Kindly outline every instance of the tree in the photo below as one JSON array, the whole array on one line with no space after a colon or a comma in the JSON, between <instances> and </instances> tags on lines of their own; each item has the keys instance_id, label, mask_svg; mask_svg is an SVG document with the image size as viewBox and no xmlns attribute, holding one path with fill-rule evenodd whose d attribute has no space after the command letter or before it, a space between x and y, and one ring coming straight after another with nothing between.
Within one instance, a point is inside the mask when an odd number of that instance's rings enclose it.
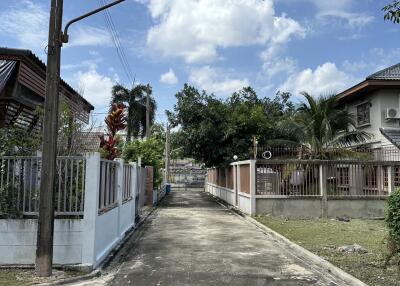
<instances>
[{"instance_id":1,"label":"tree","mask_svg":"<svg viewBox=\"0 0 400 286\"><path fill-rule=\"evenodd\" d=\"M131 141L131 137L142 137L145 135L146 125L146 96L149 95L150 97L150 123L153 124L155 119L156 103L154 99L151 95L152 93L152 89L150 85L145 85L139 84L134 87L130 90L121 85L115 85L112 90L112 103L124 103L127 107L127 142Z\"/></svg>"},{"instance_id":2,"label":"tree","mask_svg":"<svg viewBox=\"0 0 400 286\"><path fill-rule=\"evenodd\" d=\"M165 135L164 130L161 125L155 124L154 132L151 136L145 140L137 139L128 143L124 146L123 155L124 160L132 162L137 162L140 157L141 161L144 166L153 166L154 174L154 185L158 187L161 185L162 179L161 169L162 169L164 165L163 161L164 157Z\"/></svg>"},{"instance_id":3,"label":"tree","mask_svg":"<svg viewBox=\"0 0 400 286\"><path fill-rule=\"evenodd\" d=\"M295 138L293 143L297 143L306 149L311 158L323 159L329 156L329 152L334 148L341 147L346 147L356 143L364 143L371 136L367 133L356 129L355 117L346 110L337 108L338 98L336 95L326 96L321 96L316 99L304 92L301 94L305 97L306 101L299 106L294 116L285 120L280 123L280 127L284 134L292 134Z\"/></svg>"},{"instance_id":4,"label":"tree","mask_svg":"<svg viewBox=\"0 0 400 286\"><path fill-rule=\"evenodd\" d=\"M124 115L125 111L125 107L122 103L116 104L115 102L112 106L110 113L106 117L105 121L107 128L107 132L106 136L100 136L100 148L103 149L103 156L109 160L113 160L119 156L120 152L118 146L120 142L120 137L118 137L117 132L126 128L126 116Z\"/></svg>"},{"instance_id":5,"label":"tree","mask_svg":"<svg viewBox=\"0 0 400 286\"><path fill-rule=\"evenodd\" d=\"M385 13L384 18L386 20L392 21L394 23L400 23L400 1L396 0L395 0L390 4L389 4L382 8L382 9Z\"/></svg>"},{"instance_id":6,"label":"tree","mask_svg":"<svg viewBox=\"0 0 400 286\"><path fill-rule=\"evenodd\" d=\"M251 87L247 87L235 93L226 100L217 99L214 95L209 95L205 91L200 92L194 87L185 84L184 88L176 94L177 102L174 108L174 113L169 115L170 121L179 126L179 134L172 138L173 149L180 148L181 154L204 163L208 166L219 166L227 164L233 160L233 156L237 155L240 159L248 159L252 145L252 136L257 136L260 142L265 142L277 135L276 122L292 113L293 108L285 97L289 97L289 94L278 94L275 99L260 99Z\"/></svg>"}]
</instances>

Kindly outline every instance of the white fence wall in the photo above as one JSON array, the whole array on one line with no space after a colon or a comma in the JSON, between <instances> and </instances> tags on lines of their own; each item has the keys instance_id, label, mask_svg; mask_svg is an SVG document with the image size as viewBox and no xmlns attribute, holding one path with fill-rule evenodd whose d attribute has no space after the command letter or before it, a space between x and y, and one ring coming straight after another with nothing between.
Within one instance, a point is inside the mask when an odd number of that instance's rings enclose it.
<instances>
[{"instance_id":1,"label":"white fence wall","mask_svg":"<svg viewBox=\"0 0 400 286\"><path fill-rule=\"evenodd\" d=\"M37 229L37 219L0 219L0 264L33 264L35 260ZM80 264L82 260L82 249L83 245L82 240L84 233L82 220L76 219L56 219L54 229L54 264Z\"/></svg>"},{"instance_id":2,"label":"white fence wall","mask_svg":"<svg viewBox=\"0 0 400 286\"><path fill-rule=\"evenodd\" d=\"M85 193L83 219L55 219L54 246L54 264L81 264L95 269L124 237L127 231L131 230L135 225L136 203L137 195L145 184L145 170L135 163L128 166L121 160L117 160L113 167L117 167L116 183L101 187L108 180L102 180L107 173L105 170L102 178L100 172L101 159L99 153L91 153L86 158ZM0 264L34 264L35 260L37 227L37 219L0 219ZM117 193L117 202L106 209L101 207L100 196L110 196ZM132 173L124 178L125 169ZM130 193L125 192L129 183Z\"/></svg>"}]
</instances>

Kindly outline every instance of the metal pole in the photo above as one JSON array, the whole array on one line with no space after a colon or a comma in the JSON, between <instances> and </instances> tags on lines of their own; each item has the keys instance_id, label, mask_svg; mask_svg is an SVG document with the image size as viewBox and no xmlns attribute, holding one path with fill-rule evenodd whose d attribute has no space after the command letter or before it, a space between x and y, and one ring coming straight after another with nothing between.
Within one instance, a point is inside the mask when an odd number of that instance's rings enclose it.
<instances>
[{"instance_id":1,"label":"metal pole","mask_svg":"<svg viewBox=\"0 0 400 286\"><path fill-rule=\"evenodd\" d=\"M44 108L42 158L39 210L36 257L36 271L38 276L47 277L52 275L53 245L54 221L54 186L56 170L56 162L58 123L59 89L60 74L61 40L62 17L63 9L63 0L52 0L51 5L48 41L46 80L45 104Z\"/></svg>"},{"instance_id":2,"label":"metal pole","mask_svg":"<svg viewBox=\"0 0 400 286\"><path fill-rule=\"evenodd\" d=\"M64 43L67 43L69 41L68 30L70 26L74 23L79 21L92 15L102 11L120 3L126 1L124 0L118 0L111 3L94 10L83 15L73 19L68 22L65 27L62 39Z\"/></svg>"},{"instance_id":3,"label":"metal pole","mask_svg":"<svg viewBox=\"0 0 400 286\"><path fill-rule=\"evenodd\" d=\"M166 138L165 157L165 183L169 183L170 164L170 128L169 123L167 123Z\"/></svg>"},{"instance_id":4,"label":"metal pole","mask_svg":"<svg viewBox=\"0 0 400 286\"><path fill-rule=\"evenodd\" d=\"M150 86L147 87L146 105L146 138L149 138L150 136Z\"/></svg>"}]
</instances>

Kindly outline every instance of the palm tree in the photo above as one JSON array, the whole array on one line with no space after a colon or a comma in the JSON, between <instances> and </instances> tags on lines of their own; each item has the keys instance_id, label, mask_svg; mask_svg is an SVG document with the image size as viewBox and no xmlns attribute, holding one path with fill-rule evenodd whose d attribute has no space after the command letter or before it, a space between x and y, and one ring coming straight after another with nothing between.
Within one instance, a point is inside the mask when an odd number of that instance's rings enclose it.
<instances>
[{"instance_id":1,"label":"palm tree","mask_svg":"<svg viewBox=\"0 0 400 286\"><path fill-rule=\"evenodd\" d=\"M135 86L130 90L121 85L118 84L112 87L112 97L111 104L116 103L124 103L127 107L127 141L129 142L132 136L135 137L144 137L146 128L146 96L149 95L150 97L150 124L154 123L156 107L156 103L154 99L151 95L153 90L149 84L145 85L140 84Z\"/></svg>"},{"instance_id":2,"label":"palm tree","mask_svg":"<svg viewBox=\"0 0 400 286\"><path fill-rule=\"evenodd\" d=\"M296 138L295 142L291 141L290 143L296 143L302 147L301 149L309 153L311 158L323 159L329 156L330 152L334 149L348 147L353 144L364 143L370 138L370 134L363 131L357 130L354 116L346 110L337 108L338 98L336 95L322 96L316 99L304 91L302 94L307 100L298 107L294 117L280 124L282 132Z\"/></svg>"}]
</instances>

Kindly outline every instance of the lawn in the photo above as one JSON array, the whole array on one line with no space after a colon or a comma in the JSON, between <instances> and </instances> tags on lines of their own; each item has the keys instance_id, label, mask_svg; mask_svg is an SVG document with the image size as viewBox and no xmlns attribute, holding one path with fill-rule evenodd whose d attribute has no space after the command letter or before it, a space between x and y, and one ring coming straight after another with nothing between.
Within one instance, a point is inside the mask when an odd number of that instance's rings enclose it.
<instances>
[{"instance_id":1,"label":"lawn","mask_svg":"<svg viewBox=\"0 0 400 286\"><path fill-rule=\"evenodd\" d=\"M0 286L19 286L34 285L40 283L56 281L58 279L62 278L66 278L74 276L79 276L85 274L77 270L59 271L61 270L53 270L53 277L49 278L40 278L36 277L34 269L0 269Z\"/></svg>"},{"instance_id":2,"label":"lawn","mask_svg":"<svg viewBox=\"0 0 400 286\"><path fill-rule=\"evenodd\" d=\"M22 273L24 274L22 270L14 270L0 269L0 286L6 286L4 285L11 286L19 286L26 285L28 284L19 279L16 277Z\"/></svg>"},{"instance_id":3,"label":"lawn","mask_svg":"<svg viewBox=\"0 0 400 286\"><path fill-rule=\"evenodd\" d=\"M385 286L400 285L400 271L393 268L385 269L383 266L386 249L385 240L388 233L383 221L369 220L352 220L346 223L335 220L306 220L275 218L268 216L257 216L256 219L265 225L305 248L327 260L371 286ZM344 245L348 245L356 243L369 250L367 254L345 253L339 252L337 248Z\"/></svg>"}]
</instances>

